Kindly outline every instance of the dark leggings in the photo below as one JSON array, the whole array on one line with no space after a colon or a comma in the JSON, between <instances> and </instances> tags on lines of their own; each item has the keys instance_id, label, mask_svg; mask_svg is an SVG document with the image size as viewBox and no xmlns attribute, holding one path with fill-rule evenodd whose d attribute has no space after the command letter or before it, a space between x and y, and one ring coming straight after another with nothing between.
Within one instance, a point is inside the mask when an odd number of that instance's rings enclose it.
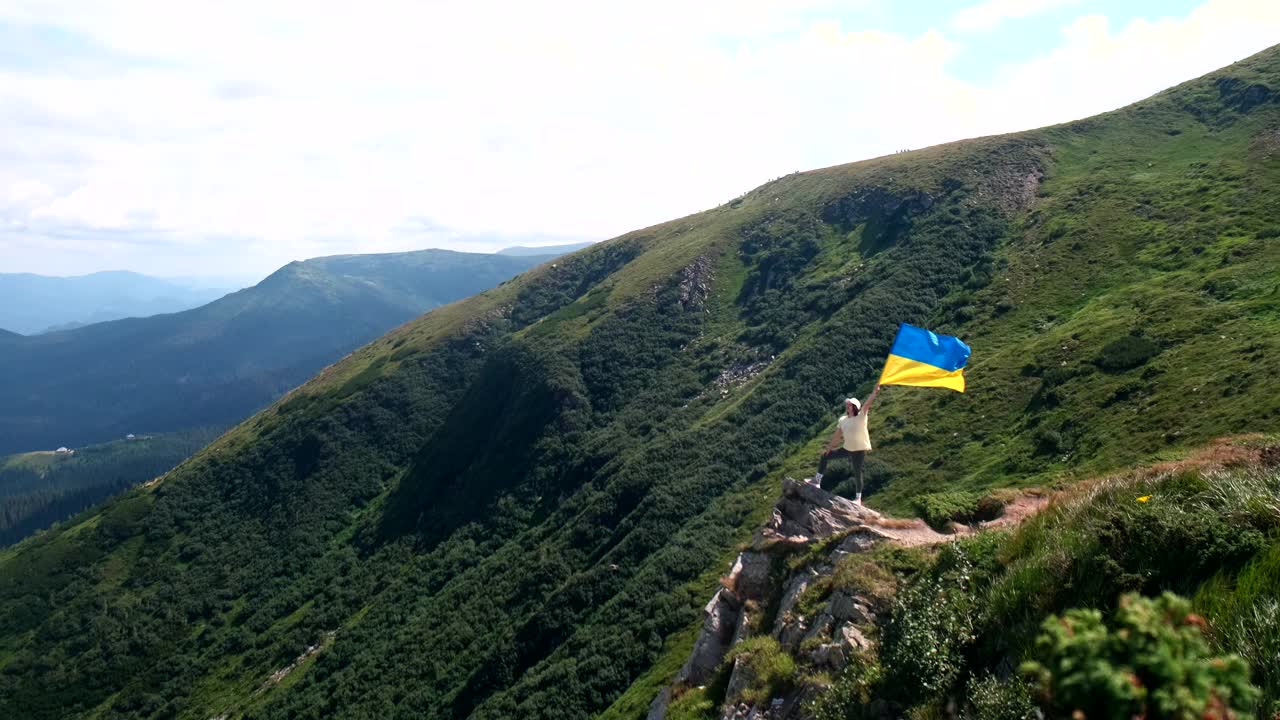
<instances>
[{"instance_id":1,"label":"dark leggings","mask_svg":"<svg viewBox=\"0 0 1280 720\"><path fill-rule=\"evenodd\" d=\"M835 458L848 457L852 472L851 476L856 484L857 492L861 494L863 487L863 471L866 451L850 451L842 447L831 451L823 453L819 461L818 474L825 474L828 461Z\"/></svg>"}]
</instances>

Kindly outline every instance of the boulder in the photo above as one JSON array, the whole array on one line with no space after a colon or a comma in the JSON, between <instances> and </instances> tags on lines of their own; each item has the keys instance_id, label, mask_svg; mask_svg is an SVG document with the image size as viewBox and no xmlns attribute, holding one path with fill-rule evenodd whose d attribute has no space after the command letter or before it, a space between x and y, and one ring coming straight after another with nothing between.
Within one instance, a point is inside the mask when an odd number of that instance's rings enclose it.
<instances>
[{"instance_id":1,"label":"boulder","mask_svg":"<svg viewBox=\"0 0 1280 720\"><path fill-rule=\"evenodd\" d=\"M774 635L778 636L799 599L815 579L819 577L819 573L811 567L804 569L787 581L776 615L774 626L772 630Z\"/></svg>"},{"instance_id":2,"label":"boulder","mask_svg":"<svg viewBox=\"0 0 1280 720\"><path fill-rule=\"evenodd\" d=\"M855 554L864 553L872 549L879 543L891 538L884 533L869 527L860 527L847 535L837 546L837 552L848 554Z\"/></svg>"},{"instance_id":3,"label":"boulder","mask_svg":"<svg viewBox=\"0 0 1280 720\"><path fill-rule=\"evenodd\" d=\"M810 662L816 667L838 671L844 668L848 661L843 643L824 643L814 648L809 655Z\"/></svg>"},{"instance_id":4,"label":"boulder","mask_svg":"<svg viewBox=\"0 0 1280 720\"><path fill-rule=\"evenodd\" d=\"M752 604L745 604L739 611L737 620L729 646L731 648L746 639L750 633L750 624L755 611L756 606Z\"/></svg>"},{"instance_id":5,"label":"boulder","mask_svg":"<svg viewBox=\"0 0 1280 720\"><path fill-rule=\"evenodd\" d=\"M770 583L771 562L769 556L760 552L746 551L739 554L727 578L727 583L741 600L764 600L769 591Z\"/></svg>"},{"instance_id":6,"label":"boulder","mask_svg":"<svg viewBox=\"0 0 1280 720\"><path fill-rule=\"evenodd\" d=\"M836 637L843 646L847 652L862 651L869 650L873 644L854 624L846 622L839 627L836 633Z\"/></svg>"},{"instance_id":7,"label":"boulder","mask_svg":"<svg viewBox=\"0 0 1280 720\"><path fill-rule=\"evenodd\" d=\"M880 517L878 513L846 499L832 494L810 483L786 477L783 482L783 496L777 504L771 517L757 534L756 541L757 546L770 542L805 543L826 538L862 525L866 522Z\"/></svg>"},{"instance_id":8,"label":"boulder","mask_svg":"<svg viewBox=\"0 0 1280 720\"><path fill-rule=\"evenodd\" d=\"M839 621L849 621L859 624L869 624L874 622L875 616L863 598L843 591L836 591L832 596L827 607L829 613Z\"/></svg>"},{"instance_id":9,"label":"boulder","mask_svg":"<svg viewBox=\"0 0 1280 720\"><path fill-rule=\"evenodd\" d=\"M703 625L690 656L676 677L676 682L691 685L702 685L709 679L722 660L736 628L740 604L734 594L722 587L712 598L704 608L704 620Z\"/></svg>"},{"instance_id":10,"label":"boulder","mask_svg":"<svg viewBox=\"0 0 1280 720\"><path fill-rule=\"evenodd\" d=\"M837 621L825 607L812 621L801 642L813 640L825 641L826 639L830 638Z\"/></svg>"}]
</instances>

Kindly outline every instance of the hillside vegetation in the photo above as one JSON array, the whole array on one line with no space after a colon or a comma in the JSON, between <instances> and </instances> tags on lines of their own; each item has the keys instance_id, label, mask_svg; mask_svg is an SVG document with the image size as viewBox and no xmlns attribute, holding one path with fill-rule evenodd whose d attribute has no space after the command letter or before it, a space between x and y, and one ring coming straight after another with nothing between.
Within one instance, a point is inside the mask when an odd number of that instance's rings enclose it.
<instances>
[{"instance_id":1,"label":"hillside vegetation","mask_svg":"<svg viewBox=\"0 0 1280 720\"><path fill-rule=\"evenodd\" d=\"M162 475L217 437L219 432L213 429L198 429L177 433L140 436L76 449L73 454L59 454L50 450L0 457L0 546L13 543L56 522L70 517L120 491Z\"/></svg>"},{"instance_id":2,"label":"hillside vegetation","mask_svg":"<svg viewBox=\"0 0 1280 720\"><path fill-rule=\"evenodd\" d=\"M900 321L959 334L974 347L968 394L888 387L874 416L871 505L904 513L922 493L1055 483L1182 452L1223 434L1273 430L1278 419L1277 218L1280 212L1280 51L1274 49L1120 111L1058 127L958 143L780 178L715 209L602 242L396 329L357 351L221 438L153 486L133 490L0 556L0 715L17 717L350 718L584 718L641 694L640 713L654 693L624 693L637 678L654 692L679 668L717 576L770 509L783 474L808 475L844 394L868 392Z\"/></svg>"},{"instance_id":3,"label":"hillside vegetation","mask_svg":"<svg viewBox=\"0 0 1280 720\"><path fill-rule=\"evenodd\" d=\"M707 605L707 617L679 672L647 673L602 716L678 720L754 717L766 710L774 720L956 716L976 719L1197 717L1221 720L1251 714L1270 719L1280 708L1280 583L1276 583L1280 542L1280 450L1275 437L1255 436L1222 439L1182 460L1147 466L1086 481L1050 496L1021 497L1017 504L1044 508L1042 513L1002 518L987 529L955 538L920 531L904 521L884 518L797 481L787 480L777 512L738 557ZM784 543L775 532L782 522L790 523ZM660 693L651 683L659 679L672 683Z\"/></svg>"},{"instance_id":4,"label":"hillside vegetation","mask_svg":"<svg viewBox=\"0 0 1280 720\"><path fill-rule=\"evenodd\" d=\"M255 412L347 352L427 310L487 289L549 258L545 257L511 257L429 250L419 252L329 257L291 263L256 285L186 312L120 320L26 338L0 338L7 345L0 355L0 454L82 445L117 438L140 429L175 431L207 426L229 426Z\"/></svg>"}]
</instances>

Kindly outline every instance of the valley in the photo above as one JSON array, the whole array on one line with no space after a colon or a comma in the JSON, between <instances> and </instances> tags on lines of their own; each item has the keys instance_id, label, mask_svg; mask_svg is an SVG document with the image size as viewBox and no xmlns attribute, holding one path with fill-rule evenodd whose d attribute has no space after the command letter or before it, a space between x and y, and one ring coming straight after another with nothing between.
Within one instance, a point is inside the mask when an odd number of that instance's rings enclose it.
<instances>
[{"instance_id":1,"label":"valley","mask_svg":"<svg viewBox=\"0 0 1280 720\"><path fill-rule=\"evenodd\" d=\"M226 299L227 315L181 329L138 329L126 344L149 349L137 362L72 375L57 343L0 356L0 371L25 387L55 387L53 377L123 389L85 434L225 419L270 402L155 482L133 489L0 553L0 716L31 718L634 718L811 717L940 717L985 703L1031 713L1033 688L1017 671L1024 660L1053 665L1053 654L1035 655L1042 623L1078 608L1115 614L1122 592L1190 597L1215 653L1246 656L1256 694L1214 695L1227 710L1280 697L1269 610L1276 605L1276 435L1280 430L1280 157L1269 151L1280 128L1280 46L1113 112L1049 128L963 141L780 177L710 210L621 235L528 270L421 316L379 292L377 305L401 314L393 329L338 333L310 366L268 367L261 357L234 362L210 350L211 337L276 351L295 336L234 321L276 283L309 289L260 303L269 317L297 303L283 327L333 327L327 297L359 293L356 269L298 265ZM734 563L773 522L780 492L811 476L843 397L870 392L900 321L961 337L973 348L966 393L887 386L873 414L866 508L839 528L790 547L761 546L754 624L696 680L683 671L723 590L735 591ZM904 519L923 515L948 542L846 548L872 512ZM1018 527L971 533L948 524L977 522L977 508L1042 493L1058 498ZM0 437L14 447L42 439L20 392L9 391ZM812 496L848 511L849 487L837 464ZM188 375L145 363L193 347ZM812 591L796 592L790 617L776 601L793 578L808 574ZM175 393L178 404L142 414L130 398ZM205 374L217 381L190 395L173 391L173 380ZM854 598L873 618L836 610L837 596ZM102 339L100 358L123 356L119 343Z\"/></svg>"}]
</instances>

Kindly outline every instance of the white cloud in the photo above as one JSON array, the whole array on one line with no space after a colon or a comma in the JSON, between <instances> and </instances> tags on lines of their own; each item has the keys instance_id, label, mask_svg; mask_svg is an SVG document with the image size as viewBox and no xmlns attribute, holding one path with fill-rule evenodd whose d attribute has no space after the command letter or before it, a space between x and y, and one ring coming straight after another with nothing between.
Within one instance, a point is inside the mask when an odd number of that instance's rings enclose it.
<instances>
[{"instance_id":1,"label":"white cloud","mask_svg":"<svg viewBox=\"0 0 1280 720\"><path fill-rule=\"evenodd\" d=\"M982 3L959 10L951 19L952 26L961 32L989 31L994 29L1005 20L1023 18L1060 8L1078 4L1079 0L988 0Z\"/></svg>"},{"instance_id":2,"label":"white cloud","mask_svg":"<svg viewBox=\"0 0 1280 720\"><path fill-rule=\"evenodd\" d=\"M209 272L271 267L317 253L386 251L435 245L484 250L519 241L522 235L606 237L716 205L773 176L970 136L1028 128L1108 110L1261 49L1280 36L1280 8L1245 0L1210 0L1183 18L1140 21L1115 29L1101 17L1080 18L1041 56L1002 68L982 86L957 78L948 66L965 48L937 30L906 36L840 23L837 3L714 0L707 2L596 3L248 2L190 3L120 0L112 3L9 2L0 11L0 23L36 23L87 38L84 62L0 68L0 267L50 272L119 267L190 274L193 257ZM31 251L45 237L46 254Z\"/></svg>"}]
</instances>

